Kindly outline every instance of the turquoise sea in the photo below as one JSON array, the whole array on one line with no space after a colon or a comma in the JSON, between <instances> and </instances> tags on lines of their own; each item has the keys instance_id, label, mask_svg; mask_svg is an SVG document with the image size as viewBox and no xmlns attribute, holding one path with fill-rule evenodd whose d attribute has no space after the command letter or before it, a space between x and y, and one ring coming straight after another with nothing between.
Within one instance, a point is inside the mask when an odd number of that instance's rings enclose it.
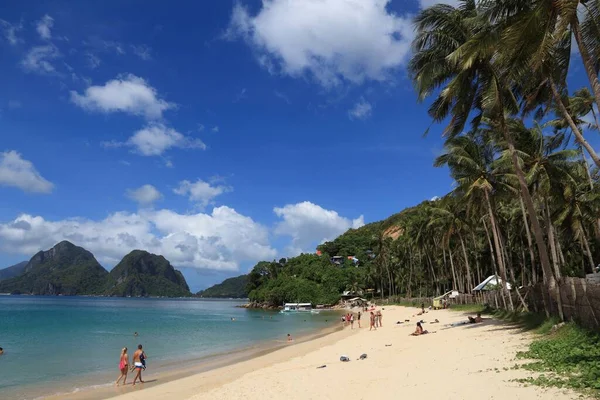
<instances>
[{"instance_id":1,"label":"turquoise sea","mask_svg":"<svg viewBox=\"0 0 600 400\"><path fill-rule=\"evenodd\" d=\"M148 356L148 373L202 361L208 356L269 343L284 343L287 333L297 336L308 334L335 324L337 319L333 313L283 315L279 313L235 308L242 302L225 300L64 297L0 296L0 345L6 353L0 357L0 398L5 399L26 399L83 389L89 386L110 384L118 375L118 364L121 347L128 347L130 358L138 344L142 344Z\"/></svg>"}]
</instances>

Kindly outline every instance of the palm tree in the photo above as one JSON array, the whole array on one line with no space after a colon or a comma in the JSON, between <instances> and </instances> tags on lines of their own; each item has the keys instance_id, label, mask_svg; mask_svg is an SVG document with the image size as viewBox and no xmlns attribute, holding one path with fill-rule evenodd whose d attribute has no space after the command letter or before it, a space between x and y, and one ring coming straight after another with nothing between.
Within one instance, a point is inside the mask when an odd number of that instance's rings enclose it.
<instances>
[{"instance_id":1,"label":"palm tree","mask_svg":"<svg viewBox=\"0 0 600 400\"><path fill-rule=\"evenodd\" d=\"M481 130L447 140L445 147L445 152L435 160L434 165L438 167L447 164L457 185L455 192L462 193L469 204L476 202L485 203L492 230L495 254L494 260L499 264L500 275L504 282L503 289L507 292L507 277L503 253L501 246L493 203L491 199L496 188L501 185L502 178L497 175L498 171L491 168L494 155L494 149L490 141L486 139Z\"/></svg>"},{"instance_id":2,"label":"palm tree","mask_svg":"<svg viewBox=\"0 0 600 400\"><path fill-rule=\"evenodd\" d=\"M524 202L531 222L540 260L548 288L556 302L560 301L555 279L550 262L542 228L536 214L536 210L506 120L506 114L515 114L520 110L515 94L511 91L512 83L503 72L502 65L498 65L495 48L500 39L499 33L477 11L475 0L462 0L457 8L444 5L437 5L422 11L416 18L417 33L413 44L415 55L408 66L421 100L427 97L436 89L443 88L428 111L435 121L443 121L449 114L452 118L444 133L451 137L460 134L473 111L477 112L471 122L477 127L483 117L489 118L491 127L502 134L506 143Z\"/></svg>"},{"instance_id":3,"label":"palm tree","mask_svg":"<svg viewBox=\"0 0 600 400\"><path fill-rule=\"evenodd\" d=\"M600 168L600 158L591 145L585 139L570 113L569 104L565 102L568 91L566 80L571 57L572 36L575 37L590 82L594 91L596 104L600 106L600 86L597 75L597 69L584 42L584 38L590 43L597 45L598 37L589 32L584 35L581 31L577 11L578 4L593 3L598 1L562 0L558 1L548 0L481 0L481 7L484 16L494 24L494 30L498 36L498 64L518 83L527 103L526 110L536 106L540 102L546 101L548 97L553 100L580 143L586 150L596 165ZM590 23L594 21L592 12L587 12L586 21Z\"/></svg>"}]
</instances>

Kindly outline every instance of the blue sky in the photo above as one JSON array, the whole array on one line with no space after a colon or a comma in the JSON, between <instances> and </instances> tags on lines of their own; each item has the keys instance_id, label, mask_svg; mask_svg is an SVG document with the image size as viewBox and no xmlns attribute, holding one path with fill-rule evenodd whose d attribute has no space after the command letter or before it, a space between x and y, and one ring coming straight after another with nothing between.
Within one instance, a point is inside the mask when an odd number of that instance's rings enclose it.
<instances>
[{"instance_id":1,"label":"blue sky","mask_svg":"<svg viewBox=\"0 0 600 400\"><path fill-rule=\"evenodd\" d=\"M9 266L65 238L92 251L108 270L134 247L165 255L177 267L182 269L193 290L246 271L257 261L312 251L320 241L333 238L351 227L378 220L451 189L447 170L432 168L433 159L442 150L441 127L435 125L427 139L421 135L430 124L425 105L419 104L404 67L410 55L411 15L433 0L228 1L179 2L115 1L91 2L49 1L24 4L8 0L0 12L0 85L0 266Z\"/></svg>"}]
</instances>

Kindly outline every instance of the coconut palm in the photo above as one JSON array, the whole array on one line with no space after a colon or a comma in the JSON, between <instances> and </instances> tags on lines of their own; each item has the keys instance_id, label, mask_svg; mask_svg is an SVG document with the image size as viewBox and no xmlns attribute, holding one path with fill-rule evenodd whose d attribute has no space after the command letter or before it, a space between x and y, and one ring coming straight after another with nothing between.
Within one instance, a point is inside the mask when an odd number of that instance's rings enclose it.
<instances>
[{"instance_id":1,"label":"coconut palm","mask_svg":"<svg viewBox=\"0 0 600 400\"><path fill-rule=\"evenodd\" d=\"M511 90L513 86L501 64L497 64L496 46L501 38L498 31L478 13L475 0L462 0L457 8L444 5L437 5L422 11L416 18L416 28L417 32L413 45L415 54L409 65L409 69L421 100L427 97L437 89L442 88L429 110L434 121L441 121L451 115L450 122L445 132L450 137L460 134L470 116L475 113L472 123L477 126L485 116L489 119L491 128L501 133L507 146L520 189L531 223L545 280L553 297L559 301L555 278L550 262L542 228L537 216L535 208L506 119L506 114L513 115L519 112L519 106L515 93Z\"/></svg>"}]
</instances>

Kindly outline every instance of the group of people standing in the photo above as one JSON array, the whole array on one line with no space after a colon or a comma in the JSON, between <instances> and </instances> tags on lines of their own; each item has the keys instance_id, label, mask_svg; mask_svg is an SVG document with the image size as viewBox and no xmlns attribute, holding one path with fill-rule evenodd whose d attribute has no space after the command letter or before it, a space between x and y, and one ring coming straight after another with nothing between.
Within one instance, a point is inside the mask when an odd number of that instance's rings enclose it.
<instances>
[{"instance_id":1,"label":"group of people standing","mask_svg":"<svg viewBox=\"0 0 600 400\"><path fill-rule=\"evenodd\" d=\"M347 314L341 317L341 322L342 320L343 325L347 326L350 325L352 330L353 328L355 319L353 313L347 313ZM359 312L357 317L359 328L361 327L360 325L360 321L361 313Z\"/></svg>"},{"instance_id":2,"label":"group of people standing","mask_svg":"<svg viewBox=\"0 0 600 400\"><path fill-rule=\"evenodd\" d=\"M124 347L121 352L119 364L120 375L115 384L118 386L122 378L125 386L128 372L131 368L131 371L136 370L136 375L133 381L133 387L139 379L140 384L145 382L142 379L142 369L146 368L146 362L147 357L145 353L141 344L139 344L137 349L133 355L133 364L130 368L129 362L129 358L127 352L128 351L127 347Z\"/></svg>"},{"instance_id":3,"label":"group of people standing","mask_svg":"<svg viewBox=\"0 0 600 400\"><path fill-rule=\"evenodd\" d=\"M377 312L371 311L370 314L370 328L369 330L375 329L375 331L378 327L382 327L382 314L380 310L376 311Z\"/></svg>"},{"instance_id":4,"label":"group of people standing","mask_svg":"<svg viewBox=\"0 0 600 400\"><path fill-rule=\"evenodd\" d=\"M375 312L373 311L370 312L370 330L377 329L378 327L382 327L382 312L379 310ZM355 319L355 313L347 313L341 317L342 324L345 326L350 326L353 330ZM358 327L361 328L361 321L362 313L360 310L356 315L356 319L358 323Z\"/></svg>"}]
</instances>

